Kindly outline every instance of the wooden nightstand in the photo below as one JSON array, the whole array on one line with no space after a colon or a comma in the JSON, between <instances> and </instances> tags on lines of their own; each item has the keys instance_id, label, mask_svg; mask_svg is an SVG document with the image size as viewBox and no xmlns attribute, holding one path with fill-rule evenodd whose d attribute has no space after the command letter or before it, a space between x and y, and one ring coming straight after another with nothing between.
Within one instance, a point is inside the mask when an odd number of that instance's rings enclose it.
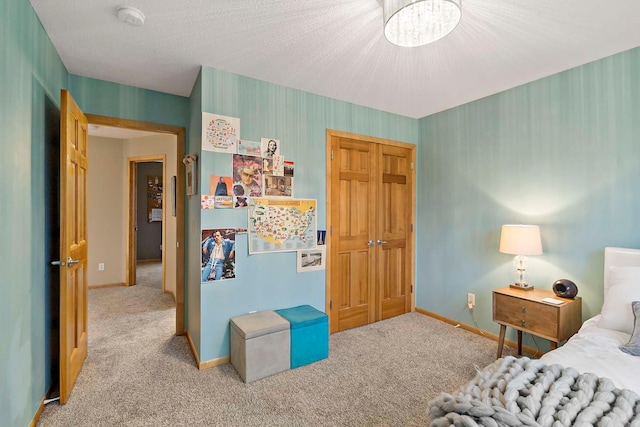
<instances>
[{"instance_id":1,"label":"wooden nightstand","mask_svg":"<svg viewBox=\"0 0 640 427\"><path fill-rule=\"evenodd\" d=\"M582 324L582 315L581 298L568 299L557 297L552 291L539 289L523 290L506 287L493 291L493 320L500 325L500 329L497 358L501 358L504 343L506 328L508 326L517 330L518 346L518 355L522 354L522 331L549 340L552 351L558 344L575 334ZM562 304L556 305L541 301L547 297L562 300Z\"/></svg>"}]
</instances>

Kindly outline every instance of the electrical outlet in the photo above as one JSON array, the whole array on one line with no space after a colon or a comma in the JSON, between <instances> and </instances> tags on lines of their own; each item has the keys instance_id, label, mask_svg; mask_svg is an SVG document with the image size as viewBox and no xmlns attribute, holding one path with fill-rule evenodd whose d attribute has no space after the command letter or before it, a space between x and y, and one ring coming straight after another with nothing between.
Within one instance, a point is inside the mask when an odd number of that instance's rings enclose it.
<instances>
[{"instance_id":1,"label":"electrical outlet","mask_svg":"<svg viewBox=\"0 0 640 427\"><path fill-rule=\"evenodd\" d=\"M468 293L467 302L469 309L473 308L475 305L475 294L471 293Z\"/></svg>"},{"instance_id":2,"label":"electrical outlet","mask_svg":"<svg viewBox=\"0 0 640 427\"><path fill-rule=\"evenodd\" d=\"M100 271L104 271L105 269L105 264L103 263L99 263L98 266L98 270Z\"/></svg>"}]
</instances>

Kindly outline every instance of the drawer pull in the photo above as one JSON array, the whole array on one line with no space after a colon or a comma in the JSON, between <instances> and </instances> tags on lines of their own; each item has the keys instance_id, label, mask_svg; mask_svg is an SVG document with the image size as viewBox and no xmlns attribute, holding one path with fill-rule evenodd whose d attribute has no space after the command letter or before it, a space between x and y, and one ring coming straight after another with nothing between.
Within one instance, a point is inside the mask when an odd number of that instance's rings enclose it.
<instances>
[{"instance_id":1,"label":"drawer pull","mask_svg":"<svg viewBox=\"0 0 640 427\"><path fill-rule=\"evenodd\" d=\"M522 320L521 321L522 326L525 326L526 322L524 319Z\"/></svg>"},{"instance_id":2,"label":"drawer pull","mask_svg":"<svg viewBox=\"0 0 640 427\"><path fill-rule=\"evenodd\" d=\"M526 311L526 307L525 306L521 306L521 312L525 313L524 312Z\"/></svg>"}]
</instances>

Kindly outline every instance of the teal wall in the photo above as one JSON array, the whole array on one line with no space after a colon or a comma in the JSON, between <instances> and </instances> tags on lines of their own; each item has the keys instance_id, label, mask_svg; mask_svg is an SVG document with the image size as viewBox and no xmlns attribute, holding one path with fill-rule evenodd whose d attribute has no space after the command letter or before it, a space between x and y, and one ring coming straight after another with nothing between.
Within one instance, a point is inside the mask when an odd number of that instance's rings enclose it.
<instances>
[{"instance_id":1,"label":"teal wall","mask_svg":"<svg viewBox=\"0 0 640 427\"><path fill-rule=\"evenodd\" d=\"M46 97L49 96L54 105L59 105L59 90L66 85L67 72L28 1L0 0L0 129L2 129L0 165L0 235L2 239L2 251L0 255L0 392L0 426L26 426L31 421L51 381L49 376L50 362L46 357L49 341L45 333L48 311L47 267L43 249L44 223L44 114Z\"/></svg>"},{"instance_id":2,"label":"teal wall","mask_svg":"<svg viewBox=\"0 0 640 427\"><path fill-rule=\"evenodd\" d=\"M69 75L28 1L0 0L0 128L3 132L0 161L0 226L3 245L0 260L0 321L3 326L0 330L0 426L26 426L33 418L51 383L50 373L51 363L48 354L50 341L48 320L50 313L48 282L50 275L58 272L47 267L51 256L44 251L45 227L45 107L47 100L58 108L60 89L69 89L81 108L90 113L188 127L189 99L181 97Z\"/></svg>"},{"instance_id":3,"label":"teal wall","mask_svg":"<svg viewBox=\"0 0 640 427\"><path fill-rule=\"evenodd\" d=\"M547 290L555 279L564 277L577 281L584 304L585 318L596 313L602 302L602 258L604 246L640 247L640 228L636 225L640 204L636 188L640 178L640 104L640 49L635 49L419 120L410 119L203 67L190 99L68 74L28 1L0 0L0 128L3 132L0 161L0 226L3 245L0 267L0 426L28 426L49 386L48 333L48 260L42 249L44 221L45 106L48 98L59 107L59 90L66 87L87 113L187 127L187 152L199 154L201 184L213 173L231 174L230 155L200 151L201 110L241 118L241 137L255 141L264 136L282 140L284 156L296 162L295 196L318 199L320 228L326 227L325 128L329 128L418 144L416 306L468 324L474 321L466 310L466 292L477 293L475 318L482 329L498 332L491 319L491 290L512 281L511 256L497 252L500 226L505 223L535 223L541 225L544 255L530 258L531 282ZM187 200L187 324L202 362L228 355L228 318L252 310L307 304L324 308L324 272L295 274L295 253L247 256L246 236L237 237L237 280L199 284L199 227L246 227L246 213L228 210L200 211L198 197Z\"/></svg>"},{"instance_id":4,"label":"teal wall","mask_svg":"<svg viewBox=\"0 0 640 427\"><path fill-rule=\"evenodd\" d=\"M491 290L506 285L513 280L512 256L498 252L501 225L507 223L540 224L544 255L529 258L530 282L537 287L549 289L555 280L565 277L575 281L583 298L583 319L598 313L602 303L603 251L605 246L640 247L640 228L637 224L640 211L640 49L634 49L425 118L420 121L421 147L418 160L418 180L422 189L418 202L417 306L468 324L473 321L466 308L466 292L476 293L475 317L482 329L497 333L497 325L492 323Z\"/></svg>"},{"instance_id":5,"label":"teal wall","mask_svg":"<svg viewBox=\"0 0 640 427\"><path fill-rule=\"evenodd\" d=\"M295 161L294 197L318 199L318 229L326 229L326 128L412 143L418 143L418 124L417 120L354 105L289 88L209 68L203 67L201 71L202 83L202 111L240 118L241 138L258 142L262 136L280 140L281 152L287 159ZM229 355L229 318L255 310L284 308L304 304L309 304L323 311L325 306L325 271L296 274L296 252L263 254L248 256L247 239L245 235L236 235L236 279L201 284L201 338L200 357L203 362ZM201 191L208 192L209 175L232 175L231 154L203 151L201 155ZM217 210L201 211L201 228L247 227L247 210Z\"/></svg>"},{"instance_id":6,"label":"teal wall","mask_svg":"<svg viewBox=\"0 0 640 427\"><path fill-rule=\"evenodd\" d=\"M94 79L70 74L69 79L69 90L81 109L86 113L126 119L178 126L188 129L189 123L189 98Z\"/></svg>"}]
</instances>

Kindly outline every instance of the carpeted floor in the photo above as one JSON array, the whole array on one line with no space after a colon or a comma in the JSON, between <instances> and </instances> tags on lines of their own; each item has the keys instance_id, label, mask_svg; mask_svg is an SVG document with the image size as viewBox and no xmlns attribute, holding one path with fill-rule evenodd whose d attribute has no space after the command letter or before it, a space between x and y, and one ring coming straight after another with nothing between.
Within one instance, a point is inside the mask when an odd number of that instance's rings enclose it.
<instances>
[{"instance_id":1,"label":"carpeted floor","mask_svg":"<svg viewBox=\"0 0 640 427\"><path fill-rule=\"evenodd\" d=\"M427 403L442 391L452 391L474 377L476 367L484 367L495 360L496 342L417 313L412 313L332 335L330 339L330 358L248 384L243 383L230 364L202 371L197 370L186 337L174 337L175 313L171 296L161 294L159 287L159 269L142 264L139 269L138 286L127 288L103 288L90 291L89 354L68 403L62 406L55 402L47 405L38 426L164 426L187 425L218 426L407 426L428 425Z\"/></svg>"}]
</instances>

